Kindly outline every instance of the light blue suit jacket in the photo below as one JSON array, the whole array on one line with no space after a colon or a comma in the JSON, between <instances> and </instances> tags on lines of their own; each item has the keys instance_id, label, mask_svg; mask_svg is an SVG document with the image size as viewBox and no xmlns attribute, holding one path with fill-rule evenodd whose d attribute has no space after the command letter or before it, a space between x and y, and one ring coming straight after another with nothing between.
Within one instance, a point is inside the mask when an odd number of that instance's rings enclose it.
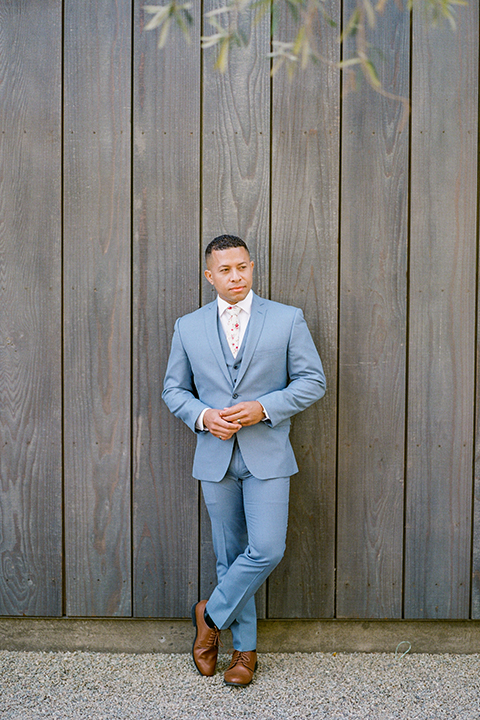
<instances>
[{"instance_id":1,"label":"light blue suit jacket","mask_svg":"<svg viewBox=\"0 0 480 720\"><path fill-rule=\"evenodd\" d=\"M176 323L164 385L163 398L172 413L184 421L198 435L192 475L199 480L220 481L225 475L232 455L234 439L223 441L206 431L199 432L195 428L196 419L205 408L224 408L243 401L258 400L266 410L269 420L238 430L236 436L246 466L255 477L262 479L291 476L298 470L289 438L290 418L323 396L326 386L322 364L300 309L260 298L254 294L242 362L235 387L226 365L218 331L216 300L192 313L179 318Z\"/></svg>"}]
</instances>

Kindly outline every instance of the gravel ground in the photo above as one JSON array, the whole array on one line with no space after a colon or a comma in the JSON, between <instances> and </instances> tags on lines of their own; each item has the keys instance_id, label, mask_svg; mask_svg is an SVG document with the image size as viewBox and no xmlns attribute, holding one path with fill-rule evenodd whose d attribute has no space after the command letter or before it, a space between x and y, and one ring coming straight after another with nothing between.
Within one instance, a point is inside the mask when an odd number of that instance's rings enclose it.
<instances>
[{"instance_id":1,"label":"gravel ground","mask_svg":"<svg viewBox=\"0 0 480 720\"><path fill-rule=\"evenodd\" d=\"M408 654L401 658L391 654L329 654L323 653L259 654L259 667L251 685L245 689L224 686L222 673L229 661L229 655L220 655L217 674L212 678L201 677L193 666L190 656L185 654L155 655L111 654L85 652L53 653L0 651L1 690L0 703L0 719L30 720L46 718L109 720L158 720L162 719L231 720L242 718L273 720L298 718L387 720L397 718L426 720L447 718L478 719L480 715L480 655L442 655Z\"/></svg>"}]
</instances>

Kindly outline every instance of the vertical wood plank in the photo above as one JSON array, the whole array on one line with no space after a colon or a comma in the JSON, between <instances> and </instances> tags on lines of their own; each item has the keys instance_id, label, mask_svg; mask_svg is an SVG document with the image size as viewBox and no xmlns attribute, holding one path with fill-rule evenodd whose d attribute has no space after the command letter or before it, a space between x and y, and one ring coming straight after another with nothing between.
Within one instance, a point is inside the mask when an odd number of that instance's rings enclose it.
<instances>
[{"instance_id":1,"label":"vertical wood plank","mask_svg":"<svg viewBox=\"0 0 480 720\"><path fill-rule=\"evenodd\" d=\"M67 613L72 616L123 616L131 614L130 465L130 131L131 0L110 0L101 5L65 0L65 171L64 194L65 240L64 248L65 346L65 461Z\"/></svg>"},{"instance_id":2,"label":"vertical wood plank","mask_svg":"<svg viewBox=\"0 0 480 720\"><path fill-rule=\"evenodd\" d=\"M458 33L426 31L421 17L414 18L413 32L410 311L407 497L406 514L405 616L411 618L466 618L469 614L474 390L476 247L478 64L478 4L471 3L461 11Z\"/></svg>"},{"instance_id":3,"label":"vertical wood plank","mask_svg":"<svg viewBox=\"0 0 480 720\"><path fill-rule=\"evenodd\" d=\"M291 480L289 526L285 558L269 580L268 617L332 617L334 613L335 563L335 483L337 323L338 229L339 125L340 77L337 68L321 63L297 73L291 82L283 69L274 77L272 137L273 158L272 185L272 299L302 308L324 363L328 389L325 398L293 420L291 437L300 470ZM321 27L319 39L323 55L334 62L338 59L337 30ZM282 23L282 40L296 32L290 16L285 13ZM340 2L333 0L326 9L335 21L339 20Z\"/></svg>"},{"instance_id":4,"label":"vertical wood plank","mask_svg":"<svg viewBox=\"0 0 480 720\"><path fill-rule=\"evenodd\" d=\"M258 26L249 25L246 17L243 29L249 40L247 48L231 48L228 70L223 75L213 69L216 50L204 52L203 101L203 115L202 200L203 216L202 232L205 246L216 236L222 233L239 235L248 244L255 262L255 292L264 296L268 295L269 256L270 130L270 69L267 55L269 51L269 24L266 16ZM208 301L214 296L210 285L204 284L204 300ZM216 0L205 0L205 12L217 6ZM203 34L208 35L214 30L207 25Z\"/></svg>"},{"instance_id":5,"label":"vertical wood plank","mask_svg":"<svg viewBox=\"0 0 480 720\"><path fill-rule=\"evenodd\" d=\"M479 342L480 334L480 296L478 284L478 277L480 277L480 258L477 251L477 317L476 321L477 331L476 360L476 390L475 395L476 399L475 448L475 464L473 518L473 543L471 601L471 613L472 619L480 619L480 380L480 346ZM474 84L473 93L478 95L479 91L480 73L478 73ZM478 115L476 119L477 133L477 146L475 152L477 158L479 157L478 132L479 120ZM477 187L477 231L478 233L480 214L478 204L478 185ZM477 54L480 52L476 41L473 45L473 52ZM480 25L480 19L477 15L471 18ZM480 27L478 27L476 36L471 35L477 39L480 32Z\"/></svg>"},{"instance_id":6,"label":"vertical wood plank","mask_svg":"<svg viewBox=\"0 0 480 720\"><path fill-rule=\"evenodd\" d=\"M14 3L1 3L0 12L0 233L0 615L62 615L62 557L61 346L61 43L62 3L58 0L20 0Z\"/></svg>"},{"instance_id":7,"label":"vertical wood plank","mask_svg":"<svg viewBox=\"0 0 480 720\"><path fill-rule=\"evenodd\" d=\"M249 39L247 48L231 50L228 69L224 75L213 70L215 51L206 51L204 59L203 90L202 222L203 249L214 236L224 233L238 235L247 243L255 263L254 289L259 295L268 296L269 259L270 130L270 86L268 53L269 49L269 22L266 16L256 27L245 18L244 32ZM210 533L210 523L202 502L202 530L201 595L207 597L216 583L215 565ZM203 304L213 299L215 295L210 285L203 282ZM264 614L264 589L257 593L257 608L260 617ZM215 0L204 0L204 12L216 7ZM214 30L207 25L203 34L208 35Z\"/></svg>"},{"instance_id":8,"label":"vertical wood plank","mask_svg":"<svg viewBox=\"0 0 480 720\"><path fill-rule=\"evenodd\" d=\"M150 16L143 13L142 2L137 0L135 13L134 94L135 109L134 192L134 497L134 612L136 616L186 617L198 594L198 482L190 476L195 439L190 430L170 414L160 396L176 318L197 308L199 296L200 108L200 12L196 5L193 42L188 46L179 32L174 31L166 50L157 50L157 33L141 31Z\"/></svg>"},{"instance_id":9,"label":"vertical wood plank","mask_svg":"<svg viewBox=\"0 0 480 720\"><path fill-rule=\"evenodd\" d=\"M342 617L401 617L402 606L404 450L406 359L406 295L408 164L408 126L401 128L403 104L382 96L363 83L361 93L346 93L343 101L341 207L341 246L339 380L337 582L337 616ZM379 70L385 91L405 97L409 96L409 15L392 2L379 21L371 42L386 59ZM345 18L349 17L356 4L349 0L344 3ZM344 78L344 90L349 80L348 72Z\"/></svg>"}]
</instances>

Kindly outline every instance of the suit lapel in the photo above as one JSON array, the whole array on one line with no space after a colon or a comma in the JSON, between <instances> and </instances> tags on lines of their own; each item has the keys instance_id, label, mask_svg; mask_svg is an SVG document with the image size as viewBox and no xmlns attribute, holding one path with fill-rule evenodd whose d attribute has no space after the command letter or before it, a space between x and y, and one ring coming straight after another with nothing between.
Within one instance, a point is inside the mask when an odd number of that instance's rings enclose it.
<instances>
[{"instance_id":1,"label":"suit lapel","mask_svg":"<svg viewBox=\"0 0 480 720\"><path fill-rule=\"evenodd\" d=\"M242 362L237 380L237 386L239 385L251 361L263 328L266 314L266 305L262 299L253 294L251 313Z\"/></svg>"},{"instance_id":2,"label":"suit lapel","mask_svg":"<svg viewBox=\"0 0 480 720\"><path fill-rule=\"evenodd\" d=\"M210 345L212 352L219 367L223 373L230 387L232 383L224 358L224 355L220 340L218 333L218 306L217 299L205 307L205 326L206 336Z\"/></svg>"}]
</instances>

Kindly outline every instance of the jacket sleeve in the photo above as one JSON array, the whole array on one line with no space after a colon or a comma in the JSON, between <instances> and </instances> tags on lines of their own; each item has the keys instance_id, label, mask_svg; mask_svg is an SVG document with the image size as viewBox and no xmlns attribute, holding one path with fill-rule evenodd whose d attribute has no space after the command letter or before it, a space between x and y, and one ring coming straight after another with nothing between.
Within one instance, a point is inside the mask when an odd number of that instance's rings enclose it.
<instances>
[{"instance_id":1,"label":"jacket sleeve","mask_svg":"<svg viewBox=\"0 0 480 720\"><path fill-rule=\"evenodd\" d=\"M171 349L164 382L162 397L170 411L184 422L193 432L199 432L195 427L195 423L201 412L209 407L199 400L193 379L192 368L182 341L180 327L180 320L176 320Z\"/></svg>"},{"instance_id":2,"label":"jacket sleeve","mask_svg":"<svg viewBox=\"0 0 480 720\"><path fill-rule=\"evenodd\" d=\"M326 388L326 380L321 361L301 310L297 309L291 330L287 352L288 385L283 389L271 392L256 398L264 407L269 418L265 423L273 427L308 407L325 394Z\"/></svg>"}]
</instances>

